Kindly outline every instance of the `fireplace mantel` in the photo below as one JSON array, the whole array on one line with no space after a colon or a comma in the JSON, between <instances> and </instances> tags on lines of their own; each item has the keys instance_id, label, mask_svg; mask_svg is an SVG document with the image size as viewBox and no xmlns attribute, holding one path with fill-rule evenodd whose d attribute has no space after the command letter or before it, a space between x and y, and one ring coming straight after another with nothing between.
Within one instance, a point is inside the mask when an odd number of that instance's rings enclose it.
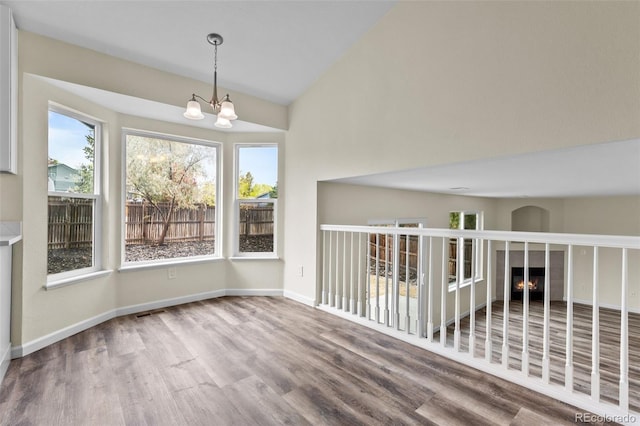
<instances>
[{"instance_id":1,"label":"fireplace mantel","mask_svg":"<svg viewBox=\"0 0 640 426\"><path fill-rule=\"evenodd\" d=\"M550 291L550 300L555 301L562 301L564 297L564 251L560 250L552 250L550 254L549 283L547 283L547 291ZM496 296L496 300L504 300L504 250L496 250L496 287L495 292ZM545 266L545 250L529 250L529 268ZM524 267L524 250L509 250L509 275L512 267ZM506 296L510 299L510 293ZM510 283L510 275L508 278Z\"/></svg>"}]
</instances>

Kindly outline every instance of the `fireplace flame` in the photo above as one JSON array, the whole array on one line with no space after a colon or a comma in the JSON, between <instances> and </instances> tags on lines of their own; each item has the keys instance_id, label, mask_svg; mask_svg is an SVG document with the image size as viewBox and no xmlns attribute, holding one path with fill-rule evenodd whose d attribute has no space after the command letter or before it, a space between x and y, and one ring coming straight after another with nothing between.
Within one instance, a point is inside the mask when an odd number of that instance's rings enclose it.
<instances>
[{"instance_id":1,"label":"fireplace flame","mask_svg":"<svg viewBox=\"0 0 640 426\"><path fill-rule=\"evenodd\" d=\"M529 290L537 290L538 286L538 281L536 278L536 280L528 282L528 286ZM521 280L515 284L515 289L521 292L524 288L524 280Z\"/></svg>"}]
</instances>

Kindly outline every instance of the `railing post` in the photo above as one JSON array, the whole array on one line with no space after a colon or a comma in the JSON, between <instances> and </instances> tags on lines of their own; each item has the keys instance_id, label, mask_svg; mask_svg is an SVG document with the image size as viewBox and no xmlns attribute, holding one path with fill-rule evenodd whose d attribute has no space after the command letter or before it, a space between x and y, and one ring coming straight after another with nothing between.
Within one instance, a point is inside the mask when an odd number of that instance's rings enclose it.
<instances>
[{"instance_id":1,"label":"railing post","mask_svg":"<svg viewBox=\"0 0 640 426\"><path fill-rule=\"evenodd\" d=\"M336 231L336 274L335 297L335 307L338 309L342 309L342 285L345 284L340 282L340 231ZM344 268L344 265L341 266Z\"/></svg>"},{"instance_id":2,"label":"railing post","mask_svg":"<svg viewBox=\"0 0 640 426\"><path fill-rule=\"evenodd\" d=\"M359 316L363 316L364 306L364 298L362 282L362 235L363 235L360 231L358 234L358 255L357 278L357 289L356 302L357 306L353 313Z\"/></svg>"},{"instance_id":3,"label":"railing post","mask_svg":"<svg viewBox=\"0 0 640 426\"><path fill-rule=\"evenodd\" d=\"M447 251L447 247L448 237L442 237L442 280L441 284L442 288L441 293L441 312L440 335L440 340L442 345L446 346L447 325L446 324L446 302L448 291L448 279L447 266L448 260Z\"/></svg>"},{"instance_id":4,"label":"railing post","mask_svg":"<svg viewBox=\"0 0 640 426\"><path fill-rule=\"evenodd\" d=\"M322 261L322 280L321 301L322 305L327 303L327 279L326 281L327 275L327 259L326 252L327 248L326 243L326 235L327 231L322 231L322 252L323 256Z\"/></svg>"},{"instance_id":5,"label":"railing post","mask_svg":"<svg viewBox=\"0 0 640 426\"><path fill-rule=\"evenodd\" d=\"M433 333L434 329L433 318L433 267L432 244L432 237L429 237L428 242L428 297L427 328L427 338L429 342L433 342ZM422 262L422 255L419 260L419 262ZM425 270L422 268L418 268L422 271ZM423 278L425 273L422 273Z\"/></svg>"},{"instance_id":6,"label":"railing post","mask_svg":"<svg viewBox=\"0 0 640 426\"><path fill-rule=\"evenodd\" d=\"M545 243L545 255L544 300L543 339L542 373L543 382L548 384L550 380L550 314L551 316L550 307L550 295L551 291L550 280L550 247L549 243Z\"/></svg>"},{"instance_id":7,"label":"railing post","mask_svg":"<svg viewBox=\"0 0 640 426\"><path fill-rule=\"evenodd\" d=\"M384 323L386 326L390 326L389 291L389 235L385 232L385 300L384 319Z\"/></svg>"},{"instance_id":8,"label":"railing post","mask_svg":"<svg viewBox=\"0 0 640 426\"><path fill-rule=\"evenodd\" d=\"M392 272L392 307L391 311L393 315L392 318L392 322L396 330L400 329L399 299L399 280L400 258L400 237L396 231L392 237L393 250L392 257L393 255Z\"/></svg>"},{"instance_id":9,"label":"railing post","mask_svg":"<svg viewBox=\"0 0 640 426\"><path fill-rule=\"evenodd\" d=\"M343 249L342 272L343 272L342 277L342 309L345 311L349 311L349 297L348 293L347 288L350 282L347 278L347 233L345 230L343 233Z\"/></svg>"},{"instance_id":10,"label":"railing post","mask_svg":"<svg viewBox=\"0 0 640 426\"><path fill-rule=\"evenodd\" d=\"M599 311L598 280L599 258L598 246L594 246L593 259L593 294L592 317L592 360L591 383L591 397L598 403L600 399L600 395L599 348Z\"/></svg>"},{"instance_id":11,"label":"railing post","mask_svg":"<svg viewBox=\"0 0 640 426\"><path fill-rule=\"evenodd\" d=\"M505 369L508 369L509 355L509 311L510 289L510 267L509 269L510 258L509 249L510 245L510 241L505 241L505 248L504 253L505 257L504 264L504 281L503 321L503 331L502 354L502 364Z\"/></svg>"},{"instance_id":12,"label":"railing post","mask_svg":"<svg viewBox=\"0 0 640 426\"><path fill-rule=\"evenodd\" d=\"M327 304L330 306L335 306L335 300L333 296L333 267L332 269L333 263L333 231L326 231L329 232L329 256L327 257L329 264L329 270L327 275L329 282L329 286L327 294Z\"/></svg>"},{"instance_id":13,"label":"railing post","mask_svg":"<svg viewBox=\"0 0 640 426\"><path fill-rule=\"evenodd\" d=\"M405 320L406 326L406 332L410 334L411 328L410 302L410 262L409 264L410 256L409 252L410 246L410 236L406 234L405 243L405 278L406 300L406 316ZM416 275L416 288L418 283L418 275Z\"/></svg>"},{"instance_id":14,"label":"railing post","mask_svg":"<svg viewBox=\"0 0 640 426\"><path fill-rule=\"evenodd\" d=\"M476 246L477 242L475 238L471 239L472 243L471 256L471 274L470 293L469 314L470 318L469 329L469 339L468 343L469 349L469 353L473 358L475 353L475 344L476 340L475 333L475 319L476 297L476 266L475 257L477 253L477 248Z\"/></svg>"},{"instance_id":15,"label":"railing post","mask_svg":"<svg viewBox=\"0 0 640 426\"><path fill-rule=\"evenodd\" d=\"M354 257L355 253L354 246L354 233L350 231L350 257L349 255L350 261L350 301L349 305L351 313L357 313L356 291L356 287L354 284Z\"/></svg>"},{"instance_id":16,"label":"railing post","mask_svg":"<svg viewBox=\"0 0 640 426\"><path fill-rule=\"evenodd\" d=\"M521 370L525 376L529 376L529 290L529 282L530 278L529 269L529 243L525 241L524 246L524 272L523 295L523 316L522 314L523 330L522 355Z\"/></svg>"},{"instance_id":17,"label":"railing post","mask_svg":"<svg viewBox=\"0 0 640 426\"><path fill-rule=\"evenodd\" d=\"M379 275L380 259L380 245L379 241L380 234L376 232L376 280L376 298L375 315L375 319L378 324L380 321L380 279Z\"/></svg>"},{"instance_id":18,"label":"railing post","mask_svg":"<svg viewBox=\"0 0 640 426\"><path fill-rule=\"evenodd\" d=\"M457 239L457 271L455 285L454 329L454 347L456 351L460 352L460 339L461 335L460 326L460 290L461 284L464 279L464 239L461 237Z\"/></svg>"},{"instance_id":19,"label":"railing post","mask_svg":"<svg viewBox=\"0 0 640 426\"><path fill-rule=\"evenodd\" d=\"M363 280L365 298L364 303L364 313L368 320L370 320L372 315L371 306L371 297L372 299L371 290L371 234L367 232L366 237L365 251L366 259L366 269L364 275L364 282Z\"/></svg>"},{"instance_id":20,"label":"railing post","mask_svg":"<svg viewBox=\"0 0 640 426\"><path fill-rule=\"evenodd\" d=\"M487 254L486 259L487 259L486 297L486 321L485 352L485 360L489 363L491 363L492 357L492 306L493 301L492 290L493 283L492 270L492 240L487 240Z\"/></svg>"},{"instance_id":21,"label":"railing post","mask_svg":"<svg viewBox=\"0 0 640 426\"><path fill-rule=\"evenodd\" d=\"M567 273L568 277L567 282L566 321L566 344L565 355L566 359L565 364L565 389L569 392L573 393L573 283L573 277L574 273L573 268L573 245L568 245L568 269Z\"/></svg>"},{"instance_id":22,"label":"railing post","mask_svg":"<svg viewBox=\"0 0 640 426\"><path fill-rule=\"evenodd\" d=\"M629 346L628 323L628 307L627 303L628 283L628 253L626 248L622 248L622 255L621 302L620 348L620 369L619 392L619 408L624 412L628 412L629 408Z\"/></svg>"}]
</instances>

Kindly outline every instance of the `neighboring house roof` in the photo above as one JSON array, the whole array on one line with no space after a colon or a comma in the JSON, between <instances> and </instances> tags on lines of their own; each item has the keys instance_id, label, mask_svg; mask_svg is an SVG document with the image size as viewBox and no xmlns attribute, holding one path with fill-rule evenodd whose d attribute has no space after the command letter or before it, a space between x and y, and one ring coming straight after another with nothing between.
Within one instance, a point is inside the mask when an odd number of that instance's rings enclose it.
<instances>
[{"instance_id":1,"label":"neighboring house roof","mask_svg":"<svg viewBox=\"0 0 640 426\"><path fill-rule=\"evenodd\" d=\"M254 198L258 199L268 199L272 198L271 196L271 192L266 192L264 193L259 195Z\"/></svg>"},{"instance_id":2,"label":"neighboring house roof","mask_svg":"<svg viewBox=\"0 0 640 426\"><path fill-rule=\"evenodd\" d=\"M75 187L80 178L79 171L63 163L56 164L48 165L48 177L53 182L54 191L65 192L70 190ZM51 182L50 181L49 187L51 191Z\"/></svg>"}]
</instances>

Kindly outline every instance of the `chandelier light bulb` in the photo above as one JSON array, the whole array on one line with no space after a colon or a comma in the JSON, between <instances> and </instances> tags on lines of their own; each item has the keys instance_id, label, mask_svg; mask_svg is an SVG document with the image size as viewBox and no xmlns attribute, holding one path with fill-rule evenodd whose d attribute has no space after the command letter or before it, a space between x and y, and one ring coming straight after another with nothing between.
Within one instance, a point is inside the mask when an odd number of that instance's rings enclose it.
<instances>
[{"instance_id":1,"label":"chandelier light bulb","mask_svg":"<svg viewBox=\"0 0 640 426\"><path fill-rule=\"evenodd\" d=\"M199 120L204 119L204 115L202 114L201 107L198 101L192 100L188 102L186 110L183 114L185 118L193 120Z\"/></svg>"},{"instance_id":2,"label":"chandelier light bulb","mask_svg":"<svg viewBox=\"0 0 640 426\"><path fill-rule=\"evenodd\" d=\"M232 126L231 122L227 119L224 118L219 115L218 116L216 121L214 124L216 127L221 128L231 128Z\"/></svg>"}]
</instances>

